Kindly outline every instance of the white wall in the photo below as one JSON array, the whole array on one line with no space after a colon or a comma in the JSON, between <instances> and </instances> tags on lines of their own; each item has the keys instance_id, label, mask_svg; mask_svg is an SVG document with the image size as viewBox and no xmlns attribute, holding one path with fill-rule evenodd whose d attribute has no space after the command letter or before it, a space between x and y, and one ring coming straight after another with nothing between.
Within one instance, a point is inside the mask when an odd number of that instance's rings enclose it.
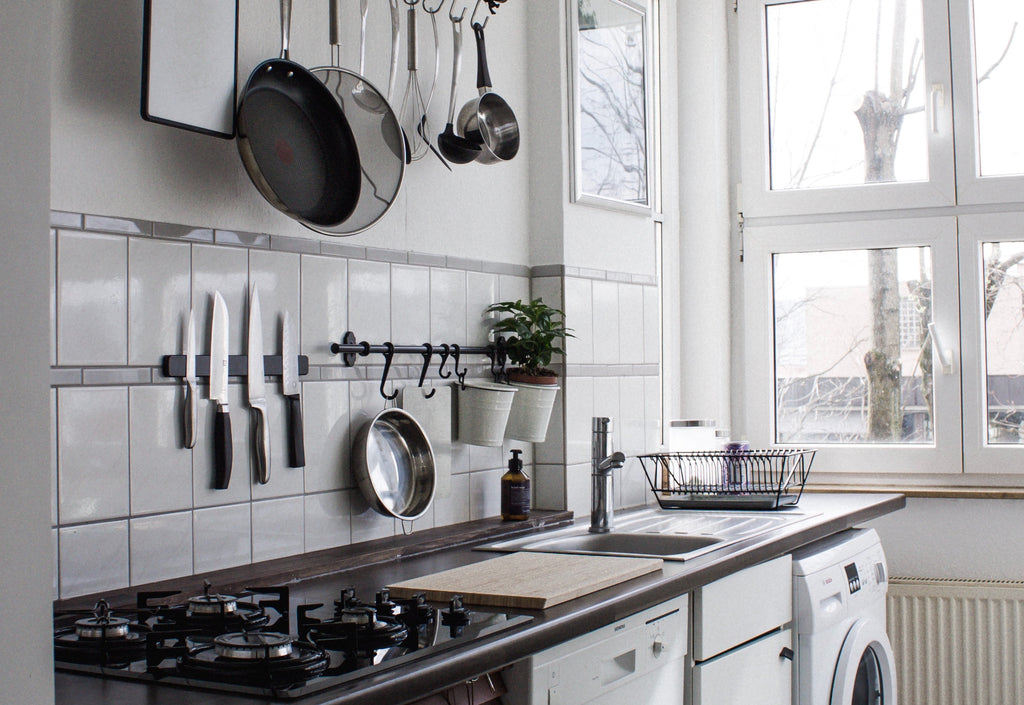
<instances>
[{"instance_id":1,"label":"white wall","mask_svg":"<svg viewBox=\"0 0 1024 705\"><path fill-rule=\"evenodd\" d=\"M90 3L58 0L54 26L52 207L57 210L119 216L234 230L320 238L266 204L249 181L233 142L146 122L139 117L143 3L133 0ZM398 202L380 223L366 232L344 240L348 243L505 262L528 263L528 237L530 152L524 148L515 160L502 164L456 166L451 174L431 155L409 166ZM495 89L509 101L521 123L525 145L530 143L525 2L510 2L488 22L486 39ZM238 79L240 92L253 66L279 52L279 15L277 3L266 0L239 1ZM331 63L327 30L327 0L294 3L291 58L310 67ZM386 2L373 2L369 13L367 77L386 91L390 49L390 20ZM451 61L451 33L447 17L439 14L442 69L429 113L434 134L445 128ZM358 68L358 2L344 2L343 66ZM458 105L476 95L474 42L466 21L465 53ZM419 11L419 71L429 80L433 66L431 25ZM393 107L399 111L406 84L403 53Z\"/></svg>"},{"instance_id":2,"label":"white wall","mask_svg":"<svg viewBox=\"0 0 1024 705\"><path fill-rule=\"evenodd\" d=\"M0 435L3 451L0 455L0 595L0 621L4 643L0 665L1 701L29 705L49 703L53 701L52 642L46 626L51 619L50 593L52 562L41 557L52 555L49 529L41 518L48 515L49 491L48 314L48 196L49 69L51 2L0 4L0 85L5 89L0 107L0 154L4 165L0 172L0 235L6 252L0 261L4 303L0 308L0 400Z\"/></svg>"}]
</instances>

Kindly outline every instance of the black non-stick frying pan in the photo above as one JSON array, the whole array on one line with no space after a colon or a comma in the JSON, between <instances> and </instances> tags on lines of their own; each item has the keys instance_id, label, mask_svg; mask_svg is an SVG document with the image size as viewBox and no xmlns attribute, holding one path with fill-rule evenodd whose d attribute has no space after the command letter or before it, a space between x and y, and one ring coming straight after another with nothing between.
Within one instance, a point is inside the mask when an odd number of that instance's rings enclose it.
<instances>
[{"instance_id":1,"label":"black non-stick frying pan","mask_svg":"<svg viewBox=\"0 0 1024 705\"><path fill-rule=\"evenodd\" d=\"M237 118L237 146L248 175L265 199L279 210L306 225L328 227L343 223L353 212L359 199L361 184L361 169L357 145L344 112L324 84L302 66L288 59L291 0L281 0L282 49L280 58L267 60L257 66L250 75L239 103Z\"/></svg>"}]
</instances>

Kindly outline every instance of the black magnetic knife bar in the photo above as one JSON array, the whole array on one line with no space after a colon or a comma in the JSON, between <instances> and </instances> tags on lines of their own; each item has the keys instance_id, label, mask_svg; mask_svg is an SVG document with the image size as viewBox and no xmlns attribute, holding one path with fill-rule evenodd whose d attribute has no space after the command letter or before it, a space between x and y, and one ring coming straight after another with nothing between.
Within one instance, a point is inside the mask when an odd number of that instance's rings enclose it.
<instances>
[{"instance_id":1,"label":"black magnetic knife bar","mask_svg":"<svg viewBox=\"0 0 1024 705\"><path fill-rule=\"evenodd\" d=\"M186 355L164 355L162 369L165 377L184 377L186 373ZM248 377L248 357L244 355L228 355L228 376ZM283 371L282 355L264 355L264 375L269 376L281 376ZM196 365L196 378L209 377L210 363L210 355L197 355L195 359ZM300 376L308 374L309 368L308 355L298 355L298 372Z\"/></svg>"}]
</instances>

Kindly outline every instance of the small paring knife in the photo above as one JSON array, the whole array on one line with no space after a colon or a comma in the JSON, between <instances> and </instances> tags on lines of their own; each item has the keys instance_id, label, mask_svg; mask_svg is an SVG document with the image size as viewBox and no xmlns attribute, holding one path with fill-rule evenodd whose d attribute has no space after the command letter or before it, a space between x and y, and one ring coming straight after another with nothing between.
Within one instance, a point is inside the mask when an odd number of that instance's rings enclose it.
<instances>
[{"instance_id":1,"label":"small paring knife","mask_svg":"<svg viewBox=\"0 0 1024 705\"><path fill-rule=\"evenodd\" d=\"M219 292L215 292L214 297L210 344L210 400L218 404L214 427L215 489L227 489L230 480L232 461L232 441L228 399L228 381L229 369L228 346L228 331L229 319L225 301Z\"/></svg>"},{"instance_id":2,"label":"small paring knife","mask_svg":"<svg viewBox=\"0 0 1024 705\"><path fill-rule=\"evenodd\" d=\"M289 447L289 467L305 467L302 413L301 404L301 389L298 377L298 348L295 331L293 330L289 313L285 310L282 328L282 381L283 393L287 400L287 408Z\"/></svg>"}]
</instances>

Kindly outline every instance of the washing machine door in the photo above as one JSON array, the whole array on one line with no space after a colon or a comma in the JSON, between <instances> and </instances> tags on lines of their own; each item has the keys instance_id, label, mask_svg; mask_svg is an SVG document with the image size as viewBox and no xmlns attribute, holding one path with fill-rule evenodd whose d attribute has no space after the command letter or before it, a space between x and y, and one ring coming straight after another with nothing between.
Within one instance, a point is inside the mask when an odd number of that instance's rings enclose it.
<instances>
[{"instance_id":1,"label":"washing machine door","mask_svg":"<svg viewBox=\"0 0 1024 705\"><path fill-rule=\"evenodd\" d=\"M836 666L830 705L896 705L895 678L893 652L883 624L873 619L863 619L855 622L844 640Z\"/></svg>"}]
</instances>

